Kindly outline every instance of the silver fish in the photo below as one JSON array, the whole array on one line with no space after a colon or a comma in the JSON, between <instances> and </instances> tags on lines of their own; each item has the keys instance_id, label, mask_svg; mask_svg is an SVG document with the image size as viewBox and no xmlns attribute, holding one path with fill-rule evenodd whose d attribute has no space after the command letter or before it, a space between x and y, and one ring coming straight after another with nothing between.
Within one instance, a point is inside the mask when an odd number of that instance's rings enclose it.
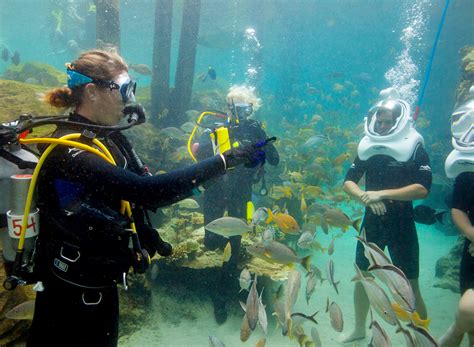
<instances>
[{"instance_id":1,"label":"silver fish","mask_svg":"<svg viewBox=\"0 0 474 347\"><path fill-rule=\"evenodd\" d=\"M246 342L250 336L252 331L250 328L248 319L247 314L244 314L241 325L240 332L240 338L242 342Z\"/></svg>"},{"instance_id":2,"label":"silver fish","mask_svg":"<svg viewBox=\"0 0 474 347\"><path fill-rule=\"evenodd\" d=\"M263 231L262 236L262 243L266 246L272 241L274 241L275 235L275 231L273 227L271 226L270 226Z\"/></svg>"},{"instance_id":3,"label":"silver fish","mask_svg":"<svg viewBox=\"0 0 474 347\"><path fill-rule=\"evenodd\" d=\"M337 294L339 294L337 286L340 282L341 281L335 282L334 277L334 271L335 273L334 267L334 263L331 258L327 263L326 268L326 275L329 282L334 288Z\"/></svg>"},{"instance_id":4,"label":"silver fish","mask_svg":"<svg viewBox=\"0 0 474 347\"><path fill-rule=\"evenodd\" d=\"M310 272L315 274L316 278L321 281L321 285L324 280L325 280L322 276L322 272L316 265L312 264L311 263Z\"/></svg>"},{"instance_id":5,"label":"silver fish","mask_svg":"<svg viewBox=\"0 0 474 347\"><path fill-rule=\"evenodd\" d=\"M380 316L382 318L388 323L393 326L397 325L398 320L395 313L392 308L391 303L387 295L383 289L377 284L373 278L369 277L365 277L359 268L355 263L356 275L351 281L360 281L364 288L366 292L371 305Z\"/></svg>"},{"instance_id":6,"label":"silver fish","mask_svg":"<svg viewBox=\"0 0 474 347\"><path fill-rule=\"evenodd\" d=\"M275 309L274 315L276 316L278 324L282 327L282 333L285 337L288 333L288 328L286 322L285 302L282 297L274 302L274 311Z\"/></svg>"},{"instance_id":7,"label":"silver fish","mask_svg":"<svg viewBox=\"0 0 474 347\"><path fill-rule=\"evenodd\" d=\"M409 322L408 327L412 329L417 343L417 346L424 347L438 347L439 345L437 341L431 336L427 330L422 327L418 327L414 325L410 323Z\"/></svg>"},{"instance_id":8,"label":"silver fish","mask_svg":"<svg viewBox=\"0 0 474 347\"><path fill-rule=\"evenodd\" d=\"M314 347L321 347L322 345L321 339L319 335L319 333L316 327L312 327L311 330L311 337L313 341L314 345Z\"/></svg>"},{"instance_id":9,"label":"silver fish","mask_svg":"<svg viewBox=\"0 0 474 347\"><path fill-rule=\"evenodd\" d=\"M332 255L334 252L334 243L335 239L333 236L332 239L328 247L328 251L327 249L328 255Z\"/></svg>"},{"instance_id":10,"label":"silver fish","mask_svg":"<svg viewBox=\"0 0 474 347\"><path fill-rule=\"evenodd\" d=\"M305 296L308 305L309 305L309 301L311 297L315 290L317 281L317 277L315 272L309 272L307 277L308 277L306 285Z\"/></svg>"},{"instance_id":11,"label":"silver fish","mask_svg":"<svg viewBox=\"0 0 474 347\"><path fill-rule=\"evenodd\" d=\"M373 319L372 310L371 312L370 310L372 319L371 318L371 323L370 327L372 331L372 337L369 343L369 347L391 347L392 345L390 340L386 332L378 322Z\"/></svg>"},{"instance_id":12,"label":"silver fish","mask_svg":"<svg viewBox=\"0 0 474 347\"><path fill-rule=\"evenodd\" d=\"M158 277L159 273L159 269L158 262L156 261L154 261L150 271L150 277L152 281L155 281Z\"/></svg>"},{"instance_id":13,"label":"silver fish","mask_svg":"<svg viewBox=\"0 0 474 347\"><path fill-rule=\"evenodd\" d=\"M391 264L383 265L374 264L368 268L368 271L375 274L381 281L387 285L395 301L405 310L412 313L416 311L415 304L415 296L409 281L401 269Z\"/></svg>"},{"instance_id":14,"label":"silver fish","mask_svg":"<svg viewBox=\"0 0 474 347\"><path fill-rule=\"evenodd\" d=\"M364 253L366 257L369 261L371 265L377 264L378 265L385 265L392 264L391 260L387 256L375 243L367 241L366 236L365 229L362 229L360 236L355 236L362 244L364 248Z\"/></svg>"},{"instance_id":15,"label":"silver fish","mask_svg":"<svg viewBox=\"0 0 474 347\"><path fill-rule=\"evenodd\" d=\"M313 234L309 231L304 231L300 236L298 239L297 244L300 248L305 249L309 249L314 241L314 234Z\"/></svg>"},{"instance_id":16,"label":"silver fish","mask_svg":"<svg viewBox=\"0 0 474 347\"><path fill-rule=\"evenodd\" d=\"M193 199L189 198L182 200L176 204L181 208L188 209L197 209L201 206Z\"/></svg>"},{"instance_id":17,"label":"silver fish","mask_svg":"<svg viewBox=\"0 0 474 347\"><path fill-rule=\"evenodd\" d=\"M196 125L196 123L188 121L188 122L183 123L180 127L180 129L187 133L191 133Z\"/></svg>"},{"instance_id":18,"label":"silver fish","mask_svg":"<svg viewBox=\"0 0 474 347\"><path fill-rule=\"evenodd\" d=\"M18 305L13 308L5 314L5 317L9 319L18 320L32 320L34 315L35 309L35 300L29 300Z\"/></svg>"},{"instance_id":19,"label":"silver fish","mask_svg":"<svg viewBox=\"0 0 474 347\"><path fill-rule=\"evenodd\" d=\"M163 137L175 139L182 139L185 134L182 130L175 127L167 127L160 130L160 135L164 136Z\"/></svg>"},{"instance_id":20,"label":"silver fish","mask_svg":"<svg viewBox=\"0 0 474 347\"><path fill-rule=\"evenodd\" d=\"M331 325L334 330L338 332L342 332L343 331L344 323L342 312L338 304L334 302L330 302L328 297L327 300L326 312L329 312L330 320Z\"/></svg>"},{"instance_id":21,"label":"silver fish","mask_svg":"<svg viewBox=\"0 0 474 347\"><path fill-rule=\"evenodd\" d=\"M309 321L315 323L313 324L318 324L318 323L315 318L315 317L319 312L320 311L316 311L316 312L309 316L303 313L297 312L291 314L291 318L293 323L293 329L295 329L303 324L304 322Z\"/></svg>"},{"instance_id":22,"label":"silver fish","mask_svg":"<svg viewBox=\"0 0 474 347\"><path fill-rule=\"evenodd\" d=\"M248 269L246 268L244 268L241 272L239 278L240 292L243 290L248 290L251 284L251 275Z\"/></svg>"},{"instance_id":23,"label":"silver fish","mask_svg":"<svg viewBox=\"0 0 474 347\"><path fill-rule=\"evenodd\" d=\"M263 288L262 291L258 300L258 321L265 335L267 334L268 321L266 312L265 308L265 304L264 306L262 300Z\"/></svg>"},{"instance_id":24,"label":"silver fish","mask_svg":"<svg viewBox=\"0 0 474 347\"><path fill-rule=\"evenodd\" d=\"M257 279L257 275L255 274L253 283L250 291L249 292L246 302L246 314L248 319L248 323L251 330L255 330L257 324L258 318L259 301L258 294L256 287Z\"/></svg>"},{"instance_id":25,"label":"silver fish","mask_svg":"<svg viewBox=\"0 0 474 347\"><path fill-rule=\"evenodd\" d=\"M254 212L252 217L252 221L251 225L254 226L264 221L268 217L268 213L267 213L265 208L261 207Z\"/></svg>"},{"instance_id":26,"label":"silver fish","mask_svg":"<svg viewBox=\"0 0 474 347\"><path fill-rule=\"evenodd\" d=\"M398 322L398 327L396 331L396 333L400 333L400 331L403 335L405 340L406 347L417 347L417 343L415 338L411 333L409 330L403 328L401 324L399 323Z\"/></svg>"},{"instance_id":27,"label":"silver fish","mask_svg":"<svg viewBox=\"0 0 474 347\"><path fill-rule=\"evenodd\" d=\"M304 268L308 270L311 263L311 255L303 258L298 257L295 251L289 247L283 244L276 241L271 241L266 244L261 243L263 242L257 242L248 247L249 253L255 256L267 261L271 263L277 263L286 265L290 265L294 263L300 263Z\"/></svg>"},{"instance_id":28,"label":"silver fish","mask_svg":"<svg viewBox=\"0 0 474 347\"><path fill-rule=\"evenodd\" d=\"M228 238L228 237L241 235L247 232L252 231L252 228L243 221L237 218L231 217L222 217L212 221L205 226L205 229L209 231Z\"/></svg>"},{"instance_id":29,"label":"silver fish","mask_svg":"<svg viewBox=\"0 0 474 347\"><path fill-rule=\"evenodd\" d=\"M294 306L297 300L299 292L301 285L301 274L296 270L291 270L289 274L286 288L285 293L285 308L286 318L288 319L291 315Z\"/></svg>"}]
</instances>

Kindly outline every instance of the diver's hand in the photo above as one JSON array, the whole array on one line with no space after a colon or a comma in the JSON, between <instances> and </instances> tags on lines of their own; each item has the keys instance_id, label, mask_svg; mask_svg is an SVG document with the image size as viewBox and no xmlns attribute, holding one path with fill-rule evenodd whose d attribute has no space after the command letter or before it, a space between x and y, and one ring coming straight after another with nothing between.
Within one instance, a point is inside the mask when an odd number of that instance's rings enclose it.
<instances>
[{"instance_id":1,"label":"diver's hand","mask_svg":"<svg viewBox=\"0 0 474 347\"><path fill-rule=\"evenodd\" d=\"M381 191L366 191L360 196L360 200L366 205L377 202L380 202L383 198Z\"/></svg>"},{"instance_id":2,"label":"diver's hand","mask_svg":"<svg viewBox=\"0 0 474 347\"><path fill-rule=\"evenodd\" d=\"M468 250L469 254L473 257L474 257L474 243L471 242L469 245Z\"/></svg>"},{"instance_id":3,"label":"diver's hand","mask_svg":"<svg viewBox=\"0 0 474 347\"><path fill-rule=\"evenodd\" d=\"M372 212L376 215L381 216L385 214L387 212L385 204L383 202L379 201L380 202L375 202L367 204L368 207L371 208Z\"/></svg>"},{"instance_id":4,"label":"diver's hand","mask_svg":"<svg viewBox=\"0 0 474 347\"><path fill-rule=\"evenodd\" d=\"M128 121L129 123L133 121L134 120L136 121L137 125L140 124L144 123L146 120L146 115L145 110L143 106L139 104L133 104L125 107L123 111L122 111L125 116L130 116L129 120Z\"/></svg>"},{"instance_id":5,"label":"diver's hand","mask_svg":"<svg viewBox=\"0 0 474 347\"><path fill-rule=\"evenodd\" d=\"M227 169L232 168L244 164L245 167L252 168L265 163L265 153L262 149L256 148L258 147L253 144L233 148L224 153L223 156Z\"/></svg>"}]
</instances>

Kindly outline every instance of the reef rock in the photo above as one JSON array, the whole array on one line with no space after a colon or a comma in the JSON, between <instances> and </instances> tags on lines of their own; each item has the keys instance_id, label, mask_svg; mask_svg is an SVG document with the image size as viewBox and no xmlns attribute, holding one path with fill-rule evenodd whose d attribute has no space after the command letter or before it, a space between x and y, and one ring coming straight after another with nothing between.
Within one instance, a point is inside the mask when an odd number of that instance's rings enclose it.
<instances>
[{"instance_id":1,"label":"reef rock","mask_svg":"<svg viewBox=\"0 0 474 347\"><path fill-rule=\"evenodd\" d=\"M18 118L19 115L23 114L46 115L55 115L59 114L58 110L49 106L38 97L49 88L8 80L4 80L0 79L0 110L3 110L0 114L0 122L10 121Z\"/></svg>"},{"instance_id":2,"label":"reef rock","mask_svg":"<svg viewBox=\"0 0 474 347\"><path fill-rule=\"evenodd\" d=\"M47 64L36 62L27 62L18 66L10 65L4 73L3 78L8 80L12 80L20 82L24 82L33 84L37 84L50 87L58 87L66 84L66 75L64 71L59 71L52 66Z\"/></svg>"},{"instance_id":3,"label":"reef rock","mask_svg":"<svg viewBox=\"0 0 474 347\"><path fill-rule=\"evenodd\" d=\"M461 80L457 90L456 95L457 105L467 100L469 96L469 89L474 83L474 46L467 46L462 48L460 53L462 57L461 65L462 67Z\"/></svg>"},{"instance_id":4,"label":"reef rock","mask_svg":"<svg viewBox=\"0 0 474 347\"><path fill-rule=\"evenodd\" d=\"M464 244L464 237L459 237L459 238L455 246L452 247L448 255L440 258L438 260L436 263L435 273L435 277L439 279L434 286L440 288L449 289L454 292L459 293L459 270L463 246Z\"/></svg>"}]
</instances>

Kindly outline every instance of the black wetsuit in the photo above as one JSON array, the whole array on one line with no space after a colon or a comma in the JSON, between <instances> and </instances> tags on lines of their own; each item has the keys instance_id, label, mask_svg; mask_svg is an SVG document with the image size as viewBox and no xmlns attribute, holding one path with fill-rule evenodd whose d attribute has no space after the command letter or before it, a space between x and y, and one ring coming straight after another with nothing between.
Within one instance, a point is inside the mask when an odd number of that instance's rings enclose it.
<instances>
[{"instance_id":1,"label":"black wetsuit","mask_svg":"<svg viewBox=\"0 0 474 347\"><path fill-rule=\"evenodd\" d=\"M368 241L376 243L382 250L388 247L393 263L403 271L409 279L417 279L419 275L419 247L413 213L412 201L382 200L388 211L382 216L375 215L370 208L366 208L364 219L362 226L365 229ZM419 146L415 151L414 155L408 162L398 162L389 156L381 155L374 156L363 162L357 157L346 175L345 180L358 183L365 172L366 178L366 191L375 191L400 188L417 183L429 190L431 186L432 176L429 158L423 147ZM356 263L363 270L367 270L369 263L364 254L364 248L359 241L356 252Z\"/></svg>"},{"instance_id":2,"label":"black wetsuit","mask_svg":"<svg viewBox=\"0 0 474 347\"><path fill-rule=\"evenodd\" d=\"M223 216L226 209L229 216L246 220L246 205L252 196L252 186L255 181L255 177L262 173L263 167L251 168L240 166L228 172L225 176L214 179L206 183L203 199L204 222L206 226L210 222ZM228 239L206 230L204 242L208 249L224 248L229 240L231 244L232 254L230 259L223 268L222 274L223 278L217 282L217 287L213 294L222 301L226 291L230 289L230 284L236 273L241 236L235 236ZM232 143L237 141L241 145L255 143L260 140L265 140L267 136L260 123L254 120L246 119L229 127L229 135ZM199 140L198 158L201 160L213 155L213 151L210 136L210 131L206 131ZM267 162L275 167L279 162L279 155L272 143L264 147Z\"/></svg>"},{"instance_id":3,"label":"black wetsuit","mask_svg":"<svg viewBox=\"0 0 474 347\"><path fill-rule=\"evenodd\" d=\"M452 208L458 209L466 213L472 225L474 225L474 172L465 172L457 176L454 183L452 204ZM460 267L460 289L462 294L468 289L474 289L474 257L468 252L468 248L471 243L466 237L465 240Z\"/></svg>"},{"instance_id":4,"label":"black wetsuit","mask_svg":"<svg viewBox=\"0 0 474 347\"><path fill-rule=\"evenodd\" d=\"M34 318L28 341L28 346L60 345L65 346L117 346L119 309L116 284L122 282L123 275L135 262L129 246L129 221L118 213L121 199L133 203L133 213L142 244L153 255L153 246L147 246L148 231L143 220L143 209L165 206L192 195L193 190L208 179L225 173L224 165L221 158L216 156L184 169L157 176L146 175L137 168L131 157L131 145L120 132L98 137L112 153L118 166L113 166L97 156L88 152L62 146L57 146L46 160L37 185L41 230L36 247L35 272L44 285L44 291L37 293ZM59 129L57 137L69 133L81 132L77 127L69 129ZM85 123L91 123L80 115L72 114L69 120Z\"/></svg>"}]
</instances>

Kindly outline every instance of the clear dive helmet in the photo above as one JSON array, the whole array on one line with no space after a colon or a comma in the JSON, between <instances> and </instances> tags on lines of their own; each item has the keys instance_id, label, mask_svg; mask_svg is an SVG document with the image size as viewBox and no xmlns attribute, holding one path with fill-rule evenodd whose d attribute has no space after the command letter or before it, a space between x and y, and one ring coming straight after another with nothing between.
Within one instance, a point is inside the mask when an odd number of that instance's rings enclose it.
<instances>
[{"instance_id":1,"label":"clear dive helmet","mask_svg":"<svg viewBox=\"0 0 474 347\"><path fill-rule=\"evenodd\" d=\"M416 130L413 125L413 119L411 116L411 109L409 104L400 98L398 93L395 88L388 88L380 92L381 100L372 107L365 118L365 135L359 143L358 150L358 155L361 160L367 160L375 155L384 155L389 156L400 162L405 162L410 159L418 146L424 144L423 138Z\"/></svg>"},{"instance_id":2,"label":"clear dive helmet","mask_svg":"<svg viewBox=\"0 0 474 347\"><path fill-rule=\"evenodd\" d=\"M460 106L452 113L451 120L451 125L452 143L454 148L458 150L463 152L468 151L474 151L474 85L469 91L471 98Z\"/></svg>"},{"instance_id":3,"label":"clear dive helmet","mask_svg":"<svg viewBox=\"0 0 474 347\"><path fill-rule=\"evenodd\" d=\"M365 127L365 131L366 135L373 138L373 139L378 138L385 140L389 138L398 137L398 135L405 132L407 128L411 126L412 122L410 115L410 106L404 100L398 99L386 99L379 102L373 107L369 111L366 118Z\"/></svg>"}]
</instances>

